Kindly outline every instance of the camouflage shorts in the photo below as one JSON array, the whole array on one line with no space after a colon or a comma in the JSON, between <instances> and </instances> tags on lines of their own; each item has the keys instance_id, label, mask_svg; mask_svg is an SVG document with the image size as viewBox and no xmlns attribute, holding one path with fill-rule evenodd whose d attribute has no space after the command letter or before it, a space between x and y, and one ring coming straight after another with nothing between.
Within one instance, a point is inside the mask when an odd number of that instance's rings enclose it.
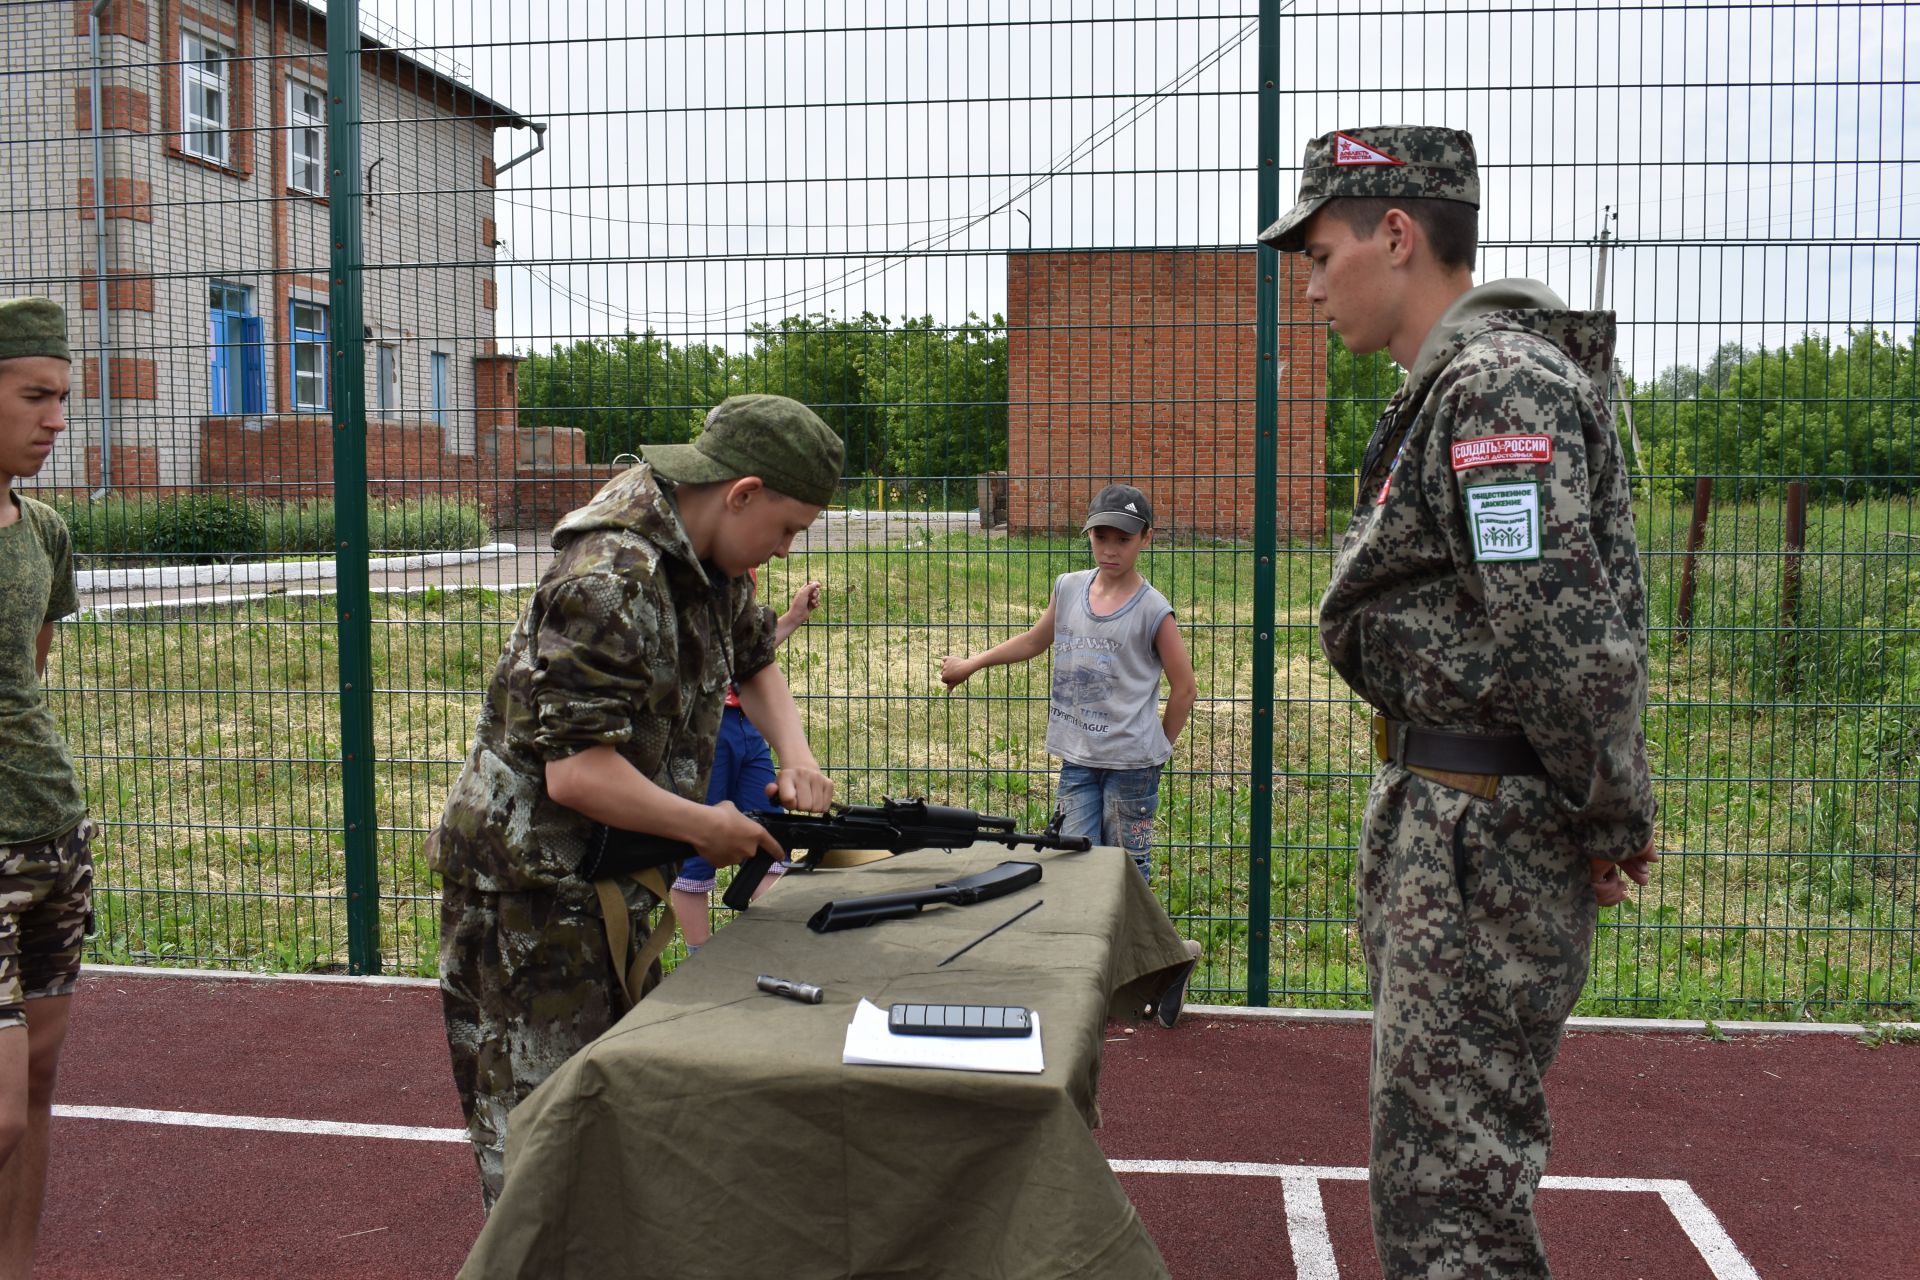
<instances>
[{"instance_id":1,"label":"camouflage shorts","mask_svg":"<svg viewBox=\"0 0 1920 1280\"><path fill-rule=\"evenodd\" d=\"M610 961L603 920L591 888L573 881L547 892L489 894L448 880L443 887L439 960L444 1013L453 1071L481 1177L484 1206L490 1211L504 1181L504 1156L509 1113L572 1055L611 1027L625 1013L626 1001ZM646 936L654 896L629 880L622 885L637 946Z\"/></svg>"},{"instance_id":2,"label":"camouflage shorts","mask_svg":"<svg viewBox=\"0 0 1920 1280\"><path fill-rule=\"evenodd\" d=\"M77 982L84 939L91 930L92 865L90 844L95 828L91 820L83 819L76 827L56 837L27 844L0 847L0 1029L25 1025L25 1001L72 994Z\"/></svg>"}]
</instances>

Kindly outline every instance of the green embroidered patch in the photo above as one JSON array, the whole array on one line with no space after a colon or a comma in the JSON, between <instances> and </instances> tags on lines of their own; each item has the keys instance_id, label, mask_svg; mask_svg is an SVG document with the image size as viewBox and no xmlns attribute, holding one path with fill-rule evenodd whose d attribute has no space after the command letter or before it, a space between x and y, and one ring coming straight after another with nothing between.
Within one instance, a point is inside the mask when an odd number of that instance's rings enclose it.
<instances>
[{"instance_id":1,"label":"green embroidered patch","mask_svg":"<svg viewBox=\"0 0 1920 1280\"><path fill-rule=\"evenodd\" d=\"M1541 554L1540 486L1538 481L1471 486L1464 490L1467 506L1467 520L1477 562L1538 560Z\"/></svg>"}]
</instances>

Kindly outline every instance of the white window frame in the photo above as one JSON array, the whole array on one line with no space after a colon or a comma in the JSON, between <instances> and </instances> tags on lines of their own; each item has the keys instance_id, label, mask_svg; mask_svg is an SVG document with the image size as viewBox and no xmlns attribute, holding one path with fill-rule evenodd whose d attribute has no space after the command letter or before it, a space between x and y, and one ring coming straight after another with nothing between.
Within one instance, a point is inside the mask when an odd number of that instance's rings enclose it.
<instances>
[{"instance_id":1,"label":"white window frame","mask_svg":"<svg viewBox=\"0 0 1920 1280\"><path fill-rule=\"evenodd\" d=\"M330 338L330 316L326 303L295 297L289 302L290 389L295 410L325 410L329 408L328 369ZM312 308L320 321L318 328L299 325L300 308ZM316 361L313 372L303 372L300 367L302 353L312 355ZM303 383L309 393L303 397Z\"/></svg>"},{"instance_id":2,"label":"white window frame","mask_svg":"<svg viewBox=\"0 0 1920 1280\"><path fill-rule=\"evenodd\" d=\"M325 91L318 86L289 77L287 107L289 126L287 142L288 167L287 172L289 189L311 195L322 196L326 194L326 158L327 144L325 110ZM315 95L320 104L320 114L316 116L304 111L300 99L305 94ZM303 141L311 141L315 149L310 153L302 152ZM304 180L306 171L310 169L310 180Z\"/></svg>"},{"instance_id":3,"label":"white window frame","mask_svg":"<svg viewBox=\"0 0 1920 1280\"><path fill-rule=\"evenodd\" d=\"M376 410L383 414L397 414L401 408L400 350L398 344L389 342L377 342L375 348Z\"/></svg>"},{"instance_id":4,"label":"white window frame","mask_svg":"<svg viewBox=\"0 0 1920 1280\"><path fill-rule=\"evenodd\" d=\"M185 154L224 166L228 163L228 136L232 101L231 50L217 40L193 30L183 30L181 38L181 98L182 124L181 149ZM217 116L198 111L197 97L203 93L217 94ZM218 66L217 72L207 69L209 60Z\"/></svg>"}]
</instances>

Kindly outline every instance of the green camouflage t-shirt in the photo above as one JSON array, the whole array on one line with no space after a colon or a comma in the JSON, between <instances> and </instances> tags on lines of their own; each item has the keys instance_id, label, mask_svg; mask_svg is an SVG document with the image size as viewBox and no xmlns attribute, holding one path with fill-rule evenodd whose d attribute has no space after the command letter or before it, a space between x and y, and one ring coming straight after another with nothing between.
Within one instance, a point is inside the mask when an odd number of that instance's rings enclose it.
<instances>
[{"instance_id":1,"label":"green camouflage t-shirt","mask_svg":"<svg viewBox=\"0 0 1920 1280\"><path fill-rule=\"evenodd\" d=\"M37 842L63 833L85 817L85 805L74 767L46 702L36 663L36 640L43 625L73 613L78 608L69 532L56 512L31 498L14 494L21 518L0 529L0 846Z\"/></svg>"}]
</instances>

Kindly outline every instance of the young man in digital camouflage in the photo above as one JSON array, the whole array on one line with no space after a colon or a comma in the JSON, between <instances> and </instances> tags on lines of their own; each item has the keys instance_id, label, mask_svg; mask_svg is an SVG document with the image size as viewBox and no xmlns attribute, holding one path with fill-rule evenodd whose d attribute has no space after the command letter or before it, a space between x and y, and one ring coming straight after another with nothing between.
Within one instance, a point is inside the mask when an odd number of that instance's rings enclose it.
<instances>
[{"instance_id":1,"label":"young man in digital camouflage","mask_svg":"<svg viewBox=\"0 0 1920 1280\"><path fill-rule=\"evenodd\" d=\"M1645 601L1627 480L1607 394L1615 329L1611 314L1573 312L1542 284L1519 279L1472 286L1480 189L1471 137L1453 129L1406 126L1350 129L1308 144L1297 205L1259 236L1262 243L1312 260L1307 295L1354 353L1388 350L1409 375L1376 424L1360 474L1355 513L1320 608L1322 647L1342 678L1373 708L1377 771L1370 787L1358 863L1358 910L1374 1008L1370 1090L1370 1192L1376 1249L1387 1278L1544 1277L1550 1273L1531 1209L1551 1141L1543 1081L1586 977L1597 912L1648 881L1655 811L1642 729L1647 680Z\"/></svg>"},{"instance_id":2,"label":"young man in digital camouflage","mask_svg":"<svg viewBox=\"0 0 1920 1280\"><path fill-rule=\"evenodd\" d=\"M597 891L573 872L601 825L684 841L715 867L739 864L759 851L784 856L769 833L730 804L703 803L730 680L778 759L774 798L789 810L824 811L833 794L807 743L799 713L774 656L775 618L756 601L749 571L786 551L835 495L843 460L841 440L810 408L782 396L732 396L712 410L694 444L647 447L643 463L611 481L588 505L566 515L553 530L557 557L540 581L495 670L471 749L431 841L431 863L444 877L440 954L441 987L453 1066L489 1210L500 1193L509 1112L569 1057L612 1026L628 1007L621 978L630 957L614 957ZM617 887L636 946L646 938L655 894L629 878Z\"/></svg>"},{"instance_id":3,"label":"young man in digital camouflage","mask_svg":"<svg viewBox=\"0 0 1920 1280\"><path fill-rule=\"evenodd\" d=\"M0 299L0 1278L29 1275L46 1180L52 1098L91 909L93 828L77 776L46 699L42 682L57 620L76 611L78 605L69 531L55 510L14 490L14 481L39 473L65 426L64 409L70 393L71 363L64 312L48 298Z\"/></svg>"}]
</instances>

